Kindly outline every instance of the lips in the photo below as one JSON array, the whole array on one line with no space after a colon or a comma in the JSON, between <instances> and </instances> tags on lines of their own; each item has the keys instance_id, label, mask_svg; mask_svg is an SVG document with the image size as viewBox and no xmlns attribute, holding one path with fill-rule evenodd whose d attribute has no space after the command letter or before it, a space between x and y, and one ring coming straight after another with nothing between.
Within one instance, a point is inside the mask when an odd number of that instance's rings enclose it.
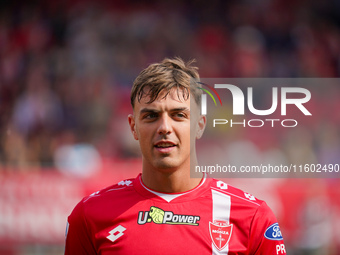
<instances>
[{"instance_id":1,"label":"lips","mask_svg":"<svg viewBox=\"0 0 340 255\"><path fill-rule=\"evenodd\" d=\"M172 143L164 142L166 143L159 143L154 146L158 148L165 148L172 147L176 146Z\"/></svg>"},{"instance_id":2,"label":"lips","mask_svg":"<svg viewBox=\"0 0 340 255\"><path fill-rule=\"evenodd\" d=\"M174 143L170 141L160 141L156 143L155 144L154 146L156 150L162 153L168 153L172 151L177 145Z\"/></svg>"}]
</instances>

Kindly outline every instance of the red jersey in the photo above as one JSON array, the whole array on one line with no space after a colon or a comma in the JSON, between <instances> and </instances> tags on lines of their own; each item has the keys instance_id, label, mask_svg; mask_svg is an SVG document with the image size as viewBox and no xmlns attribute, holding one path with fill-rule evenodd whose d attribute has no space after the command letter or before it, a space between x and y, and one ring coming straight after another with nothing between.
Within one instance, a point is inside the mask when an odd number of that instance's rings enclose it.
<instances>
[{"instance_id":1,"label":"red jersey","mask_svg":"<svg viewBox=\"0 0 340 255\"><path fill-rule=\"evenodd\" d=\"M184 193L168 194L156 192L145 187L140 175L136 178L123 181L84 198L74 209L68 219L68 229L65 252L66 255L99 254L103 255L114 254L196 254L239 254L273 255L286 254L280 229L273 213L264 201L259 200L253 196L218 180L208 178L204 178L197 187Z\"/></svg>"}]
</instances>

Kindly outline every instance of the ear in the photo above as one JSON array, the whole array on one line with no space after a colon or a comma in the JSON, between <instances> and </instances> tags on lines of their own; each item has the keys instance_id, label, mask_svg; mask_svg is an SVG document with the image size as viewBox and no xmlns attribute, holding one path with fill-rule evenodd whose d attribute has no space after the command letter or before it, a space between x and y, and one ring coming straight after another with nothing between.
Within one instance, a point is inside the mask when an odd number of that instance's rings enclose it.
<instances>
[{"instance_id":1,"label":"ear","mask_svg":"<svg viewBox=\"0 0 340 255\"><path fill-rule=\"evenodd\" d=\"M197 125L198 125L196 136L196 139L200 139L202 136L206 126L206 116L202 115L200 115Z\"/></svg>"},{"instance_id":2,"label":"ear","mask_svg":"<svg viewBox=\"0 0 340 255\"><path fill-rule=\"evenodd\" d=\"M128 120L130 128L131 131L135 140L138 140L138 137L136 129L136 125L134 117L134 115L130 114L128 116Z\"/></svg>"}]
</instances>

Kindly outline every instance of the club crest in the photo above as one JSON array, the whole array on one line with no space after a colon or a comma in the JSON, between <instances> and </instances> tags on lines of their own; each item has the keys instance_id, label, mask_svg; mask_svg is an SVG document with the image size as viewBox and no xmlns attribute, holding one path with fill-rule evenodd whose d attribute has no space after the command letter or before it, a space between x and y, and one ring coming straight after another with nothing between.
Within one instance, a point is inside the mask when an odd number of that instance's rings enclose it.
<instances>
[{"instance_id":1,"label":"club crest","mask_svg":"<svg viewBox=\"0 0 340 255\"><path fill-rule=\"evenodd\" d=\"M209 221L209 230L211 238L215 247L220 251L224 249L227 245L229 242L232 232L233 225L229 224L225 221L215 220L213 223Z\"/></svg>"}]
</instances>

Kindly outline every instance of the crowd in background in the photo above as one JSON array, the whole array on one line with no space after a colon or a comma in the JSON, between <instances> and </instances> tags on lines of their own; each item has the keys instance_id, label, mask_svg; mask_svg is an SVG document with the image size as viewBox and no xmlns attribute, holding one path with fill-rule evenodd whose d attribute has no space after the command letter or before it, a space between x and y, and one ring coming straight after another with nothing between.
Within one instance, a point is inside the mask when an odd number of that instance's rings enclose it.
<instances>
[{"instance_id":1,"label":"crowd in background","mask_svg":"<svg viewBox=\"0 0 340 255\"><path fill-rule=\"evenodd\" d=\"M151 63L160 61L166 57L179 56L186 60L196 59L201 77L210 78L242 78L246 77L293 78L309 77L340 78L340 2L336 0L282 0L182 1L178 0L150 1L146 4L137 0L97 1L74 0L48 1L5 1L0 3L0 172L54 171L58 169L71 169L76 175L87 176L105 160L140 158L138 143L134 141L128 127L127 116L132 110L130 103L130 89L135 78L141 70ZM304 163L339 164L340 146L340 87L337 85L317 88L309 105L314 116L297 127L288 131L281 128L247 129L230 129L223 138L214 136L207 128L208 138L203 137L199 149L202 161L204 156L213 162L230 163L244 163L251 158L259 160L270 159L273 164L282 162L297 164ZM324 196L311 198L306 205L300 205L299 237L287 234L286 242L303 252L296 254L339 254L336 247L340 247L339 236L325 235L339 223L337 214L328 213L339 200L328 201ZM308 186L307 193L316 194L316 190L324 190L333 183L330 179L320 184ZM264 181L260 188L270 195L272 188L283 180L269 182ZM302 189L287 181L290 190L284 193L289 201L295 196L293 192ZM257 93L257 102L266 102L268 94ZM281 208L282 213L289 214L292 208ZM216 144L222 141L223 147L216 148ZM315 253L304 252L313 249Z\"/></svg>"},{"instance_id":2,"label":"crowd in background","mask_svg":"<svg viewBox=\"0 0 340 255\"><path fill-rule=\"evenodd\" d=\"M340 77L340 4L336 1L280 1L193 1L184 2L178 1L151 1L148 5L133 1L18 1L1 5L0 12L0 164L2 169L48 169L55 166L56 151L63 146L73 144L91 144L102 157L119 158L139 156L137 144L132 142L127 125L126 116L131 110L129 99L130 89L134 79L142 68L165 57L180 56L186 60L196 58L201 77ZM339 132L334 123L328 123L331 133L321 134L327 139L339 141Z\"/></svg>"}]
</instances>

